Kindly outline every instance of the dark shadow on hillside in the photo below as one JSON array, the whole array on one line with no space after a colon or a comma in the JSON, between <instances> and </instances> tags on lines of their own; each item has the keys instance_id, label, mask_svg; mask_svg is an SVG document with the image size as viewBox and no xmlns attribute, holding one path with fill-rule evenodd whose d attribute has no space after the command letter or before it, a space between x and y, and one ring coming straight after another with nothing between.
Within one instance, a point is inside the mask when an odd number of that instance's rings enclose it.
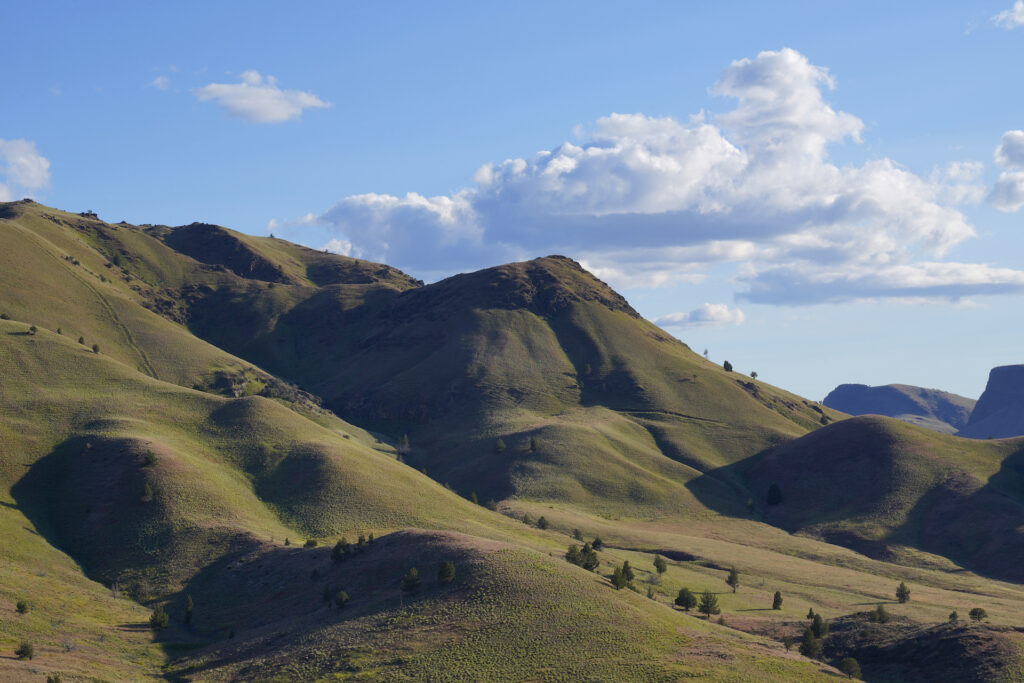
<instances>
[{"instance_id":1,"label":"dark shadow on hillside","mask_svg":"<svg viewBox=\"0 0 1024 683\"><path fill-rule=\"evenodd\" d=\"M760 519L759 511L761 507L753 496L745 481L745 474L760 458L762 454L757 454L729 465L713 469L686 483L686 488L705 506L723 515L747 519ZM748 504L753 500L753 508Z\"/></svg>"}]
</instances>

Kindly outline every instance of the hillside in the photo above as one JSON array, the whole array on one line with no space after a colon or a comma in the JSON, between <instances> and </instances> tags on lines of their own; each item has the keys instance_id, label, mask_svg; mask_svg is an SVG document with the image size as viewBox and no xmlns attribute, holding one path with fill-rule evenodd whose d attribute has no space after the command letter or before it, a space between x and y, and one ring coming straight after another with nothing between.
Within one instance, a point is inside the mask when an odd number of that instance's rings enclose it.
<instances>
[{"instance_id":1,"label":"hillside","mask_svg":"<svg viewBox=\"0 0 1024 683\"><path fill-rule=\"evenodd\" d=\"M976 402L971 399L944 391L899 384L894 384L874 387L858 384L844 384L837 387L827 395L823 402L826 406L851 415L881 415L891 417L936 431L951 434L956 433L966 426Z\"/></svg>"},{"instance_id":2,"label":"hillside","mask_svg":"<svg viewBox=\"0 0 1024 683\"><path fill-rule=\"evenodd\" d=\"M766 500L772 483L780 488L782 501L765 507L764 520L792 532L800 532L883 559L900 559L909 547L942 556L983 574L1013 581L1024 581L1024 537L1020 531L1024 516L1024 490L1019 473L1024 462L1024 438L978 442L940 434L888 418L865 416L845 420L768 451L750 469L747 477L760 500Z\"/></svg>"},{"instance_id":3,"label":"hillside","mask_svg":"<svg viewBox=\"0 0 1024 683\"><path fill-rule=\"evenodd\" d=\"M987 385L967 423L959 432L960 436L977 439L1002 438L1024 435L1024 364L993 368L990 373Z\"/></svg>"}]
</instances>

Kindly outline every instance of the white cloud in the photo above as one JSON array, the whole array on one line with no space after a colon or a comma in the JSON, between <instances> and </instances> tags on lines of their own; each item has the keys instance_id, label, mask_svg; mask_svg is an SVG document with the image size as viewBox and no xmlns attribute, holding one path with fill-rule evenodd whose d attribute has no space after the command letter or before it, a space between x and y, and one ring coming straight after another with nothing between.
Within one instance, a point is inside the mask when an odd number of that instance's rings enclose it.
<instances>
[{"instance_id":1,"label":"white cloud","mask_svg":"<svg viewBox=\"0 0 1024 683\"><path fill-rule=\"evenodd\" d=\"M1016 0L1011 8L1000 12L992 17L992 21L995 25L1004 27L1009 30L1017 27L1024 26L1024 0Z\"/></svg>"},{"instance_id":2,"label":"white cloud","mask_svg":"<svg viewBox=\"0 0 1024 683\"><path fill-rule=\"evenodd\" d=\"M170 84L169 78L165 76L158 76L149 85L163 91L167 90L169 88Z\"/></svg>"},{"instance_id":3,"label":"white cloud","mask_svg":"<svg viewBox=\"0 0 1024 683\"><path fill-rule=\"evenodd\" d=\"M346 240L340 240L335 238L328 241L322 248L326 251L345 256L358 256L354 251L352 243Z\"/></svg>"},{"instance_id":4,"label":"white cloud","mask_svg":"<svg viewBox=\"0 0 1024 683\"><path fill-rule=\"evenodd\" d=\"M991 204L1000 211L1008 213L1016 212L1024 206L1024 172L1018 171L1014 172L1005 172L1001 173L988 198Z\"/></svg>"},{"instance_id":5,"label":"white cloud","mask_svg":"<svg viewBox=\"0 0 1024 683\"><path fill-rule=\"evenodd\" d=\"M257 72L250 70L241 74L241 82L236 84L226 84L212 83L192 91L199 101L215 101L231 115L252 123L279 123L298 118L306 108L329 108L331 104L308 92L292 90L282 90L273 76L264 76Z\"/></svg>"},{"instance_id":6,"label":"white cloud","mask_svg":"<svg viewBox=\"0 0 1024 683\"><path fill-rule=\"evenodd\" d=\"M38 153L34 142L22 139L0 140L0 201L10 201L26 196L30 196L33 191L48 188L50 181L50 161Z\"/></svg>"},{"instance_id":7,"label":"white cloud","mask_svg":"<svg viewBox=\"0 0 1024 683\"><path fill-rule=\"evenodd\" d=\"M699 281L710 264L737 263L758 300L788 303L796 298L766 286L768 273L802 273L808 286L840 290L856 282L831 275L844 270L864 274L939 259L976 232L957 206L983 199L979 162L957 161L922 178L887 158L841 167L828 160L829 146L860 141L864 126L856 116L834 109L823 96L836 83L829 73L792 49L784 49L733 62L723 73L711 92L735 100L735 108L715 117L701 113L686 120L618 113L596 120L588 139L521 158L482 165L473 176L474 186L445 196L363 194L344 198L319 218L368 257L418 272L459 270L550 253L571 254L615 286Z\"/></svg>"},{"instance_id":8,"label":"white cloud","mask_svg":"<svg viewBox=\"0 0 1024 683\"><path fill-rule=\"evenodd\" d=\"M745 314L739 308L731 308L725 304L717 304L705 303L698 308L688 312L680 312L667 314L658 318L654 322L663 327L717 327L731 325L742 325L745 321Z\"/></svg>"},{"instance_id":9,"label":"white cloud","mask_svg":"<svg viewBox=\"0 0 1024 683\"><path fill-rule=\"evenodd\" d=\"M1015 167L1024 168L1024 130L1012 130L1004 133L999 144L994 153L994 157L995 163L1006 168Z\"/></svg>"}]
</instances>

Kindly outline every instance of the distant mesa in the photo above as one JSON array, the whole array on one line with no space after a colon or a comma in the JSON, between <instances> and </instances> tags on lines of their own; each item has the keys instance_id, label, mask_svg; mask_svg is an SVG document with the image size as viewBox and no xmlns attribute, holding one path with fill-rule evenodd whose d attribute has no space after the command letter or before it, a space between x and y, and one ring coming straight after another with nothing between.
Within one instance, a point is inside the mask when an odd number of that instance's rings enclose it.
<instances>
[{"instance_id":1,"label":"distant mesa","mask_svg":"<svg viewBox=\"0 0 1024 683\"><path fill-rule=\"evenodd\" d=\"M894 418L943 433L954 434L968 426L976 402L972 399L944 391L900 384L893 384L873 387L861 384L841 384L824 399L825 406L853 415L875 414ZM1024 390L1020 398L1024 406Z\"/></svg>"},{"instance_id":2,"label":"distant mesa","mask_svg":"<svg viewBox=\"0 0 1024 683\"><path fill-rule=\"evenodd\" d=\"M993 368L990 372L988 382L985 390L979 399L966 425L958 432L959 436L976 439L1003 438L1024 435L1024 365L1010 365Z\"/></svg>"}]
</instances>

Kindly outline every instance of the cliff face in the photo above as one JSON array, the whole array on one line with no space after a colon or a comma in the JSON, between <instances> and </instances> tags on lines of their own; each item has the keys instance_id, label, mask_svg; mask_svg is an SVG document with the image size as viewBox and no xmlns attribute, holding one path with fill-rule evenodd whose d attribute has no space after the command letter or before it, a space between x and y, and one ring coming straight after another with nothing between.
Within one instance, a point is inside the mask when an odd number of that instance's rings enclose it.
<instances>
[{"instance_id":1,"label":"cliff face","mask_svg":"<svg viewBox=\"0 0 1024 683\"><path fill-rule=\"evenodd\" d=\"M976 405L966 426L957 434L964 437L982 439L991 438L1003 438L1024 435L1024 365L1012 365L992 368L986 388Z\"/></svg>"}]
</instances>

